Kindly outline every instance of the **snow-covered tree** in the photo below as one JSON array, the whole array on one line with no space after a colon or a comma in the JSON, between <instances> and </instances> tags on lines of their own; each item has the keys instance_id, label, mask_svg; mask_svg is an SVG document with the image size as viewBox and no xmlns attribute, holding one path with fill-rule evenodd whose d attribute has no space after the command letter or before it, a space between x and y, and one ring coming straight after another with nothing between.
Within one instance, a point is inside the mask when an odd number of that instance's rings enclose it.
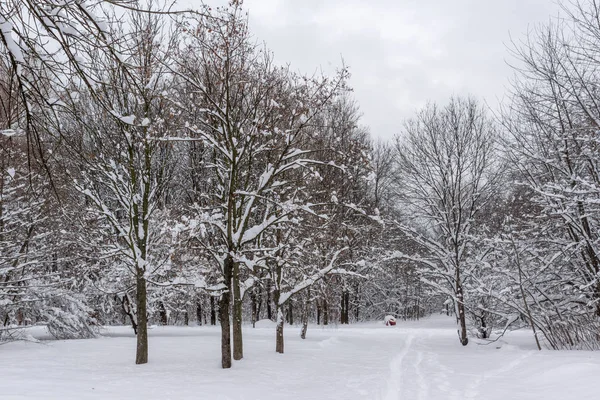
<instances>
[{"instance_id":1,"label":"snow-covered tree","mask_svg":"<svg viewBox=\"0 0 600 400\"><path fill-rule=\"evenodd\" d=\"M153 14L133 12L127 15L127 24L110 26L104 33L120 40L111 48L119 57L97 53L94 47L79 49L79 59L87 64L87 76L95 82L92 91L76 79L62 92L60 102L56 107L55 140L61 142L61 156L70 161L65 171L85 200L83 205L95 220L94 233L101 236L97 257L101 259L115 257L108 271L100 272L109 281L122 286L117 288L119 292L128 293L127 287L135 286L137 344L136 363L147 363L147 284L169 260L169 252L159 249L166 220L163 213L159 221L157 214L161 209L164 189L171 176L170 154L172 146L162 138L175 135L178 128L177 119L163 95L169 89L168 54L174 42L166 40L164 33L168 29L160 18Z\"/></svg>"},{"instance_id":2,"label":"snow-covered tree","mask_svg":"<svg viewBox=\"0 0 600 400\"><path fill-rule=\"evenodd\" d=\"M575 2L572 7L564 8L565 18L553 22L542 28L523 45L515 50L519 65L513 88L513 102L505 108L504 124L510 134L507 144L511 164L517 168L519 180L531 194L532 201L541 211L529 225L519 221L528 236L518 235L514 257L520 256L527 291L531 292L533 318L554 347L571 347L589 344L593 334L575 334L575 332L598 331L597 319L600 314L600 272L598 202L600 194L600 165L598 131L600 120L600 109L597 100L599 70L597 60L599 50L596 44L600 29L597 17L600 7L596 2ZM552 335L562 325L568 325L574 334ZM563 289L561 293L554 292L559 286Z\"/></svg>"},{"instance_id":3,"label":"snow-covered tree","mask_svg":"<svg viewBox=\"0 0 600 400\"><path fill-rule=\"evenodd\" d=\"M459 338L463 345L468 344L465 308L464 282L477 264L473 261L476 254L473 238L481 209L490 199L493 193L496 172L495 157L496 130L481 105L471 99L452 98L448 105L441 107L431 104L406 123L404 133L397 138L396 151L398 162L398 195L405 210L405 214L411 225L405 225L403 230L421 247L427 249L425 254L406 254L406 258L416 260L424 267L423 280L453 298L460 327Z\"/></svg>"},{"instance_id":4,"label":"snow-covered tree","mask_svg":"<svg viewBox=\"0 0 600 400\"><path fill-rule=\"evenodd\" d=\"M216 10L216 18L202 19L195 25L186 27L187 37L176 71L181 81L180 97L173 101L188 118L187 133L182 140L197 140L210 150L210 155L201 161L213 187L196 205L197 219L201 224L200 240L220 272L221 293L219 310L222 329L222 364L224 368L231 367L229 313L230 296L233 296L233 359L243 358L242 323L243 294L254 281L252 276L259 268L254 260L262 252L260 237L267 229L296 223L295 216L302 212L314 213L302 192L302 188L289 183L291 171L300 170L300 177L311 174L311 164L320 163L303 146L314 116L345 87L346 70L333 78L304 78L273 64L272 55L251 42L246 19L239 5L235 4L229 8Z\"/></svg>"}]
</instances>

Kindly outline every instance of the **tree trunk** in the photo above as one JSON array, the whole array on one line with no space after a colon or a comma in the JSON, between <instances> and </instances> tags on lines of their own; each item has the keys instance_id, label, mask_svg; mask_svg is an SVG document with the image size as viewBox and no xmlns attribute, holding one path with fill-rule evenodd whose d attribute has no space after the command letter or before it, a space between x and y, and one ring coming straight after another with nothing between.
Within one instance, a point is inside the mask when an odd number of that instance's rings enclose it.
<instances>
[{"instance_id":1,"label":"tree trunk","mask_svg":"<svg viewBox=\"0 0 600 400\"><path fill-rule=\"evenodd\" d=\"M260 316L262 301L262 288L260 288L259 287L258 292L256 299L256 315L255 317L257 321L260 320Z\"/></svg>"},{"instance_id":2,"label":"tree trunk","mask_svg":"<svg viewBox=\"0 0 600 400\"><path fill-rule=\"evenodd\" d=\"M322 310L321 303L318 299L316 302L316 311L317 325L320 325L321 323L321 312Z\"/></svg>"},{"instance_id":3,"label":"tree trunk","mask_svg":"<svg viewBox=\"0 0 600 400\"><path fill-rule=\"evenodd\" d=\"M310 302L310 288L308 288L304 300L302 314L302 325L300 337L305 340L307 331L308 325L308 321Z\"/></svg>"},{"instance_id":4,"label":"tree trunk","mask_svg":"<svg viewBox=\"0 0 600 400\"><path fill-rule=\"evenodd\" d=\"M217 321L215 306L215 298L212 296L210 296L210 305L211 309L210 314L210 324L214 326L215 324L216 326L216 319Z\"/></svg>"},{"instance_id":5,"label":"tree trunk","mask_svg":"<svg viewBox=\"0 0 600 400\"><path fill-rule=\"evenodd\" d=\"M599 318L600 316L600 281L596 286L595 294L596 300L596 314Z\"/></svg>"},{"instance_id":6,"label":"tree trunk","mask_svg":"<svg viewBox=\"0 0 600 400\"><path fill-rule=\"evenodd\" d=\"M487 325L485 319L486 318L482 315L480 318L481 324L481 333L482 339L486 339L488 338L488 334Z\"/></svg>"},{"instance_id":7,"label":"tree trunk","mask_svg":"<svg viewBox=\"0 0 600 400\"><path fill-rule=\"evenodd\" d=\"M138 268L136 272L136 291L137 313L137 335L136 358L136 364L144 364L148 362L148 343L147 320L147 294L146 281L144 277L144 272L142 269Z\"/></svg>"},{"instance_id":8,"label":"tree trunk","mask_svg":"<svg viewBox=\"0 0 600 400\"><path fill-rule=\"evenodd\" d=\"M282 354L284 353L284 335L283 337L284 322L283 305L279 305L280 296L279 285L276 285L273 295L274 299L274 303L276 307L277 318L276 325L276 352ZM280 267L277 267L277 281L278 283L281 276L281 271Z\"/></svg>"},{"instance_id":9,"label":"tree trunk","mask_svg":"<svg viewBox=\"0 0 600 400\"><path fill-rule=\"evenodd\" d=\"M360 287L358 283L356 284L355 295L355 321L357 321L359 320L360 300L360 295L359 297L360 291Z\"/></svg>"},{"instance_id":10,"label":"tree trunk","mask_svg":"<svg viewBox=\"0 0 600 400\"><path fill-rule=\"evenodd\" d=\"M161 325L166 326L168 323L167 311L166 310L163 302L161 300L159 303L158 309L159 307L159 313L160 321Z\"/></svg>"},{"instance_id":11,"label":"tree trunk","mask_svg":"<svg viewBox=\"0 0 600 400\"><path fill-rule=\"evenodd\" d=\"M231 343L230 326L229 315L230 295L228 291L223 293L219 301L219 313L221 329L221 344L222 364L222 368L230 368L232 364L231 353Z\"/></svg>"},{"instance_id":12,"label":"tree trunk","mask_svg":"<svg viewBox=\"0 0 600 400\"><path fill-rule=\"evenodd\" d=\"M131 324L135 334L137 335L137 322L136 317L131 307L131 302L130 297L128 293L126 293L121 300L121 302L122 308L127 317L129 317Z\"/></svg>"},{"instance_id":13,"label":"tree trunk","mask_svg":"<svg viewBox=\"0 0 600 400\"><path fill-rule=\"evenodd\" d=\"M328 309L328 304L326 299L323 299L323 325L328 325L329 320Z\"/></svg>"},{"instance_id":14,"label":"tree trunk","mask_svg":"<svg viewBox=\"0 0 600 400\"><path fill-rule=\"evenodd\" d=\"M272 315L271 296L271 285L270 281L267 281L267 290L266 288L267 294L266 302L267 312L267 318L270 320L272 320Z\"/></svg>"},{"instance_id":15,"label":"tree trunk","mask_svg":"<svg viewBox=\"0 0 600 400\"><path fill-rule=\"evenodd\" d=\"M293 304L290 298L288 308L288 316L289 324L292 325L294 324L293 313Z\"/></svg>"},{"instance_id":16,"label":"tree trunk","mask_svg":"<svg viewBox=\"0 0 600 400\"><path fill-rule=\"evenodd\" d=\"M342 293L341 304L340 323L343 324L349 324L349 299L350 295L348 291L346 290L345 289Z\"/></svg>"},{"instance_id":17,"label":"tree trunk","mask_svg":"<svg viewBox=\"0 0 600 400\"><path fill-rule=\"evenodd\" d=\"M221 328L221 344L222 368L226 369L231 367L232 363L231 345L230 318L229 312L231 292L231 283L233 270L233 261L229 255L224 262L223 268L226 290L223 292L219 301L219 316Z\"/></svg>"},{"instance_id":18,"label":"tree trunk","mask_svg":"<svg viewBox=\"0 0 600 400\"><path fill-rule=\"evenodd\" d=\"M284 316L281 307L277 307L277 315L276 338L276 352L282 354L284 353L284 338L283 334L284 324Z\"/></svg>"},{"instance_id":19,"label":"tree trunk","mask_svg":"<svg viewBox=\"0 0 600 400\"><path fill-rule=\"evenodd\" d=\"M468 344L467 330L466 325L466 320L464 302L464 297L463 293L462 284L460 280L460 276L458 268L456 270L456 282L457 310L460 327L459 339L462 345L465 346Z\"/></svg>"},{"instance_id":20,"label":"tree trunk","mask_svg":"<svg viewBox=\"0 0 600 400\"><path fill-rule=\"evenodd\" d=\"M232 281L233 289L233 356L234 360L239 360L243 358L243 347L242 324L242 302L239 277L239 263L235 262L233 264L233 277Z\"/></svg>"},{"instance_id":21,"label":"tree trunk","mask_svg":"<svg viewBox=\"0 0 600 400\"><path fill-rule=\"evenodd\" d=\"M350 293L351 292L347 291L345 293L345 324L349 324L350 317L349 319L350 313L349 307L350 305L349 301L350 299Z\"/></svg>"},{"instance_id":22,"label":"tree trunk","mask_svg":"<svg viewBox=\"0 0 600 400\"><path fill-rule=\"evenodd\" d=\"M255 324L257 319L257 297L255 293L254 289L250 291L251 307L251 317L252 327L255 328Z\"/></svg>"},{"instance_id":23,"label":"tree trunk","mask_svg":"<svg viewBox=\"0 0 600 400\"><path fill-rule=\"evenodd\" d=\"M196 303L196 312L197 324L200 326L202 326L202 319L203 315L202 310L202 303L201 298L198 298L197 302Z\"/></svg>"},{"instance_id":24,"label":"tree trunk","mask_svg":"<svg viewBox=\"0 0 600 400\"><path fill-rule=\"evenodd\" d=\"M344 324L345 322L345 314L344 305L345 307L344 300L344 292L342 291L341 299L340 304L340 324Z\"/></svg>"}]
</instances>

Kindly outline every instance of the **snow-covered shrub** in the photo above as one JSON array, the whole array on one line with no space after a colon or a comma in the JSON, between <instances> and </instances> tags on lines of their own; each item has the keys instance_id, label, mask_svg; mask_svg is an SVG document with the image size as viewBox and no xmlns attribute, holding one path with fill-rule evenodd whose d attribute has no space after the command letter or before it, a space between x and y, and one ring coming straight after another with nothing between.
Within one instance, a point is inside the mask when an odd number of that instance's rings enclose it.
<instances>
[{"instance_id":1,"label":"snow-covered shrub","mask_svg":"<svg viewBox=\"0 0 600 400\"><path fill-rule=\"evenodd\" d=\"M92 310L88 307L79 299L75 296L68 294L61 296L53 296L45 302L45 306L42 310L40 317L44 320L51 335L57 339L80 339L97 337L98 329L95 323L95 319L90 316Z\"/></svg>"}]
</instances>

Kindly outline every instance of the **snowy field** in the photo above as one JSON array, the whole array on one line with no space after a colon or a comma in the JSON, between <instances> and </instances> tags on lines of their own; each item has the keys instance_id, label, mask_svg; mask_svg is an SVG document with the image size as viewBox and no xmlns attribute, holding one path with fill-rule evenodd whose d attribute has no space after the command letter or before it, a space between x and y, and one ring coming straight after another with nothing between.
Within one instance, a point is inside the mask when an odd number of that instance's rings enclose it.
<instances>
[{"instance_id":1,"label":"snowy field","mask_svg":"<svg viewBox=\"0 0 600 400\"><path fill-rule=\"evenodd\" d=\"M274 353L274 329L264 324L258 328L245 327L245 359L235 363L231 370L220 370L219 345L219 329L215 327L156 327L150 332L150 363L142 366L134 365L135 340L128 327L117 327L106 330L103 339L10 343L0 347L0 399L30 399L64 400L99 399L208 399L265 400L303 399L380 399L384 400L467 399L597 399L600 388L600 353L577 351L537 351L528 331L512 333L499 342L484 346L472 342L466 349L459 345L453 318L437 316L418 322L401 322L394 328L375 323L323 328L310 325L306 341L299 338L299 329L286 326L286 355Z\"/></svg>"}]
</instances>

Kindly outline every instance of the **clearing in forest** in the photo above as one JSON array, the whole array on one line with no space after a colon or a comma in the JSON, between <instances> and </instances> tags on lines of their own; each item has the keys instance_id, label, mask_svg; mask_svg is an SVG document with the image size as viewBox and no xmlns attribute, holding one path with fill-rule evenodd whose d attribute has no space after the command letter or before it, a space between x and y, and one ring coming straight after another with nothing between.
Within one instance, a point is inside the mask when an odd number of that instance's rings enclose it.
<instances>
[{"instance_id":1,"label":"clearing in forest","mask_svg":"<svg viewBox=\"0 0 600 400\"><path fill-rule=\"evenodd\" d=\"M492 344L480 345L474 340L466 347L459 345L454 318L435 316L416 322L398 321L397 327L385 327L380 322L328 327L310 326L307 339L299 339L299 328L286 326L286 353L282 355L274 352L274 326L262 323L255 329L245 325L245 358L228 371L220 368L219 327L154 327L150 333L150 359L147 365L134 365L135 340L128 327L113 327L106 329L101 339L10 343L0 347L3 361L0 366L0 398L13 400L28 399L65 400L104 399L176 400L193 399L277 400L294 399L380 399L385 400L504 399L594 399L600 388L600 358L597 353L582 351L537 351L529 331L514 332Z\"/></svg>"}]
</instances>

